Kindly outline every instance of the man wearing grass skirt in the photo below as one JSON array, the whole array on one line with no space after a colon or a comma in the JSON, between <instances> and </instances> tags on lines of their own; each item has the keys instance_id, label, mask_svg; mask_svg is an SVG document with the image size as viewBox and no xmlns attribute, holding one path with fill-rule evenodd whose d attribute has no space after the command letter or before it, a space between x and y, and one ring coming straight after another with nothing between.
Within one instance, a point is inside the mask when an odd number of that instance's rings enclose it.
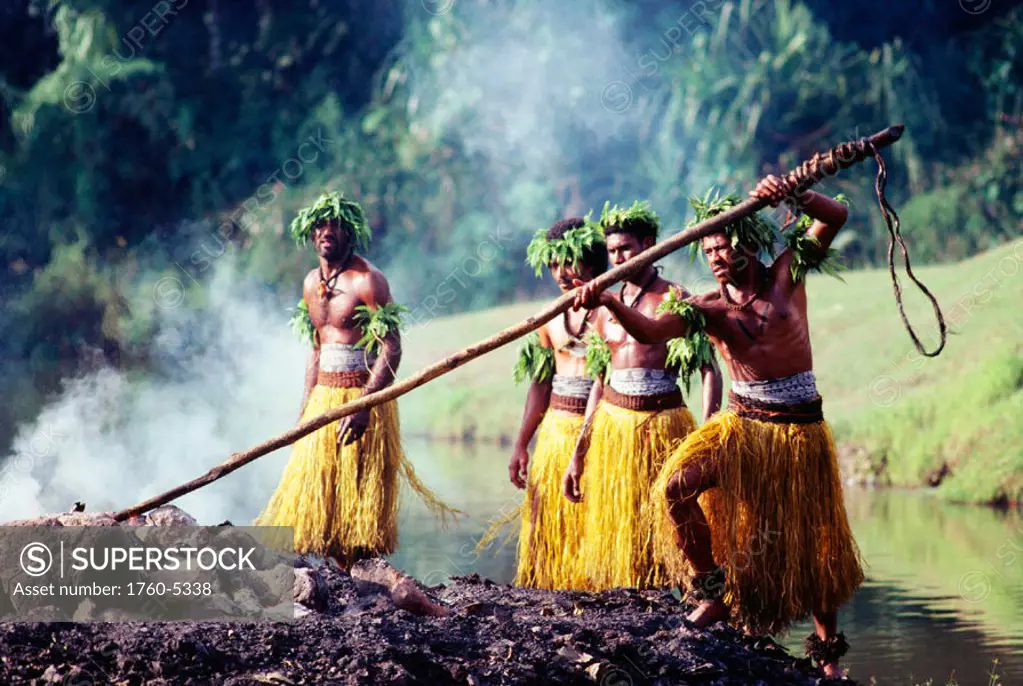
<instances>
[{"instance_id":1,"label":"man wearing grass skirt","mask_svg":"<svg viewBox=\"0 0 1023 686\"><path fill-rule=\"evenodd\" d=\"M728 407L685 439L664 466L655 489L662 511L660 522L684 553L683 564L671 570L688 588L696 608L687 618L699 628L727 618L753 634L783 632L793 623L812 614L816 631L807 638L807 653L829 677L839 676L838 662L849 646L837 632L837 611L863 581L862 561L847 520L834 443L815 384L807 311L806 274L810 269L835 274L830 244L848 216L845 205L808 190L797 201L805 216L783 236L787 248L767 267L759 256L774 254L774 228L756 214L740 220L691 246L704 254L720 287L656 315L634 311L621 320L626 329L643 340L665 340L704 329L726 361L732 381ZM751 194L775 207L794 192L793 182L768 175ZM692 199L697 223L739 204L736 198ZM592 308L609 299L589 286L578 291L576 304Z\"/></svg>"},{"instance_id":2,"label":"man wearing grass skirt","mask_svg":"<svg viewBox=\"0 0 1023 686\"><path fill-rule=\"evenodd\" d=\"M445 505L419 480L402 447L396 401L391 401L345 417L298 439L274 495L254 524L263 526L294 527L294 552L324 556L346 569L359 559L390 554L396 550L398 541L399 478L403 478L431 510L442 517L459 512ZM303 283L303 297L291 322L296 332L311 344L300 421L304 422L362 396L383 389L393 382L401 356L399 328L403 307L393 302L385 275L354 250L367 248L372 233L359 204L335 192L322 195L313 205L299 212L289 228L300 247L312 240L320 265L308 273Z\"/></svg>"},{"instance_id":3,"label":"man wearing grass skirt","mask_svg":"<svg viewBox=\"0 0 1023 686\"><path fill-rule=\"evenodd\" d=\"M521 521L515 582L519 586L556 590L586 587L580 565L579 547L583 524L582 511L561 497L561 479L582 425L584 412L593 381L585 372L585 338L592 327L596 312L566 311L562 316L549 322L528 337L520 349L514 372L516 382L530 381L521 425L509 465L509 474L512 484L527 491L523 506L512 515ZM562 292L570 292L578 281L588 281L606 271L608 259L603 233L599 225L587 218L576 217L558 221L548 229L539 229L527 249L527 262L539 277L547 267ZM527 447L536 433L537 437L531 461Z\"/></svg>"},{"instance_id":4,"label":"man wearing grass skirt","mask_svg":"<svg viewBox=\"0 0 1023 686\"><path fill-rule=\"evenodd\" d=\"M658 588L671 583L663 557L667 553L682 557L676 549L658 545L655 534L658 513L650 491L663 464L680 441L697 427L693 415L686 406L679 385L681 380L688 388L691 375L703 375L705 421L720 406L722 382L710 343L701 332L687 339L653 341L629 334L622 324L633 312L652 316L689 294L661 276L653 265L628 278L617 295L607 295L598 311L594 331L587 340L587 370L596 380L588 400L584 425L563 478L563 494L580 508L585 521L579 556L586 587L597 591L615 587ZM655 244L660 222L644 201L625 208L604 206L600 222L612 264L619 265Z\"/></svg>"}]
</instances>

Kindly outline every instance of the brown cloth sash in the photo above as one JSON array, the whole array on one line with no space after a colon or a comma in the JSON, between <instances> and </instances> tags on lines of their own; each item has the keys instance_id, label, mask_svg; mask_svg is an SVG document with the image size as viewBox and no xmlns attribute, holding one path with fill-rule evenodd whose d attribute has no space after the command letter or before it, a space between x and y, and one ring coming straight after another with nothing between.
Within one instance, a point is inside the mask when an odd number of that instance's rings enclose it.
<instances>
[{"instance_id":1,"label":"brown cloth sash","mask_svg":"<svg viewBox=\"0 0 1023 686\"><path fill-rule=\"evenodd\" d=\"M370 377L370 372L361 370L334 372L330 371L318 370L317 384L324 386L338 388L357 388L365 386Z\"/></svg>"},{"instance_id":2,"label":"brown cloth sash","mask_svg":"<svg viewBox=\"0 0 1023 686\"><path fill-rule=\"evenodd\" d=\"M679 389L666 393L650 395L626 395L615 390L610 385L606 385L603 391L602 398L613 405L635 411L661 411L685 406L682 394Z\"/></svg>"},{"instance_id":3,"label":"brown cloth sash","mask_svg":"<svg viewBox=\"0 0 1023 686\"><path fill-rule=\"evenodd\" d=\"M588 398L582 397L578 397L564 396L552 393L549 405L550 409L570 412L574 414L584 415Z\"/></svg>"},{"instance_id":4,"label":"brown cloth sash","mask_svg":"<svg viewBox=\"0 0 1023 686\"><path fill-rule=\"evenodd\" d=\"M770 403L740 396L730 390L729 395L729 409L744 418L760 421L781 424L808 424L823 421L822 401L820 397L808 402L790 405Z\"/></svg>"}]
</instances>

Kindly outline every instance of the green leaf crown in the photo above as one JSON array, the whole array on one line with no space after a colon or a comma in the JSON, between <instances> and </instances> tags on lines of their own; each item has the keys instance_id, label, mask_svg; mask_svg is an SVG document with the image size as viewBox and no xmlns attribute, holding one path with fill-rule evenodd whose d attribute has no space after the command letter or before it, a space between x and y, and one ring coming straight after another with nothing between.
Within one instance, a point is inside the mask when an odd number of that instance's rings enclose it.
<instances>
[{"instance_id":1,"label":"green leaf crown","mask_svg":"<svg viewBox=\"0 0 1023 686\"><path fill-rule=\"evenodd\" d=\"M566 230L561 238L551 239L547 237L548 229L538 229L527 248L527 264L533 268L537 278L542 275L543 269L553 264L564 266L577 267L585 251L595 245L605 241L603 230L600 226L590 220L592 212L585 217L583 225Z\"/></svg>"},{"instance_id":2,"label":"green leaf crown","mask_svg":"<svg viewBox=\"0 0 1023 686\"><path fill-rule=\"evenodd\" d=\"M340 192L329 192L321 195L314 204L301 210L290 224L290 233L299 246L304 246L310 239L315 228L324 222L337 221L339 225L346 233L356 249L364 250L368 248L372 235L362 207L356 202L345 198Z\"/></svg>"},{"instance_id":3,"label":"green leaf crown","mask_svg":"<svg viewBox=\"0 0 1023 686\"><path fill-rule=\"evenodd\" d=\"M753 248L758 255L762 252L774 257L774 246L776 233L774 227L757 213L750 215L726 225L724 231L733 248L741 244ZM739 198L734 195L720 196L717 190L709 190L702 198L690 197L689 202L695 213L695 218L688 223L690 227L727 211L740 204ZM690 253L692 260L701 252L700 243L697 241L690 244Z\"/></svg>"},{"instance_id":4,"label":"green leaf crown","mask_svg":"<svg viewBox=\"0 0 1023 686\"><path fill-rule=\"evenodd\" d=\"M610 227L615 227L629 231L636 229L638 225L646 225L647 230L639 233L651 233L656 237L660 227L660 220L658 216L650 207L649 202L645 200L641 201L636 200L631 206L627 208L616 205L612 206L608 200L603 207L599 223L607 234Z\"/></svg>"}]
</instances>

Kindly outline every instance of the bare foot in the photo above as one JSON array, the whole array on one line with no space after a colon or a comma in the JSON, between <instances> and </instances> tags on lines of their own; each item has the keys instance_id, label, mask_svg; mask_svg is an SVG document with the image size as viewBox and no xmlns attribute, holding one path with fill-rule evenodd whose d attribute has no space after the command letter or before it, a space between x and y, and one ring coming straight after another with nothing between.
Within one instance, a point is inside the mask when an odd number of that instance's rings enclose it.
<instances>
[{"instance_id":1,"label":"bare foot","mask_svg":"<svg viewBox=\"0 0 1023 686\"><path fill-rule=\"evenodd\" d=\"M832 679L840 679L844 676L843 671L840 667L838 661L830 663L826 663L821 666L821 669L825 677Z\"/></svg>"},{"instance_id":2,"label":"bare foot","mask_svg":"<svg viewBox=\"0 0 1023 686\"><path fill-rule=\"evenodd\" d=\"M727 620L729 613L729 608L724 602L719 599L710 601L703 601L699 603L696 609L687 616L687 620L693 623L696 628L704 628L722 620Z\"/></svg>"}]
</instances>

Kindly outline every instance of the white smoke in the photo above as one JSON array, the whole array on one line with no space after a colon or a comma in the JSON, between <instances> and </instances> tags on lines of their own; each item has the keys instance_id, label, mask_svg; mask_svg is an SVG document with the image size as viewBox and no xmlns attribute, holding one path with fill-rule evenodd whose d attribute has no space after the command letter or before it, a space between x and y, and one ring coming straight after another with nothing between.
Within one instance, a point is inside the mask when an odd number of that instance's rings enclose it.
<instances>
[{"instance_id":1,"label":"white smoke","mask_svg":"<svg viewBox=\"0 0 1023 686\"><path fill-rule=\"evenodd\" d=\"M412 42L401 63L407 73L412 133L456 143L469 155L487 162L487 173L464 182L493 189L488 198L500 198L502 221L516 232L523 247L534 230L564 216L599 214L605 201L626 206L645 198L662 217L666 232L680 229L685 217L676 215L681 189L700 172L717 174L720 170L700 170L695 140L684 164L661 149L678 151L679 141L662 144L652 137L664 116L665 76L649 54L653 46L668 54L659 61L676 60L696 32L685 32L675 19L714 15L702 2L685 3L666 19L634 16L644 10L620 0L496 3L483 0L445 2L428 25L433 40ZM665 275L680 281L699 273L680 252L660 262L671 270ZM644 146L645 171L625 179L622 170L635 169L635 146ZM470 240L481 238L458 224L451 232ZM682 173L676 181L652 183L651 178L667 179Z\"/></svg>"},{"instance_id":2,"label":"white smoke","mask_svg":"<svg viewBox=\"0 0 1023 686\"><path fill-rule=\"evenodd\" d=\"M450 40L435 40L428 54L406 56L413 107L419 124L436 135L460 139L468 153L486 156L500 180L544 184L549 191L581 162L580 152L643 123L641 114L632 102L640 85L630 75L637 62L617 31L623 13L617 1L567 0L556 3L518 3L512 8L489 2L458 3L450 14L434 19L433 33L450 32Z\"/></svg>"},{"instance_id":3,"label":"white smoke","mask_svg":"<svg viewBox=\"0 0 1023 686\"><path fill-rule=\"evenodd\" d=\"M297 419L308 352L287 328L287 315L272 298L240 283L228 258L221 259L213 278L203 287L208 307L187 322L179 309L165 310L161 329L150 350L171 378L139 377L106 366L66 382L61 396L43 409L35 422L21 426L13 444L13 453L0 463L0 522L66 510L76 501L83 501L90 512L122 509L198 476L239 452L294 426ZM174 502L206 525L229 519L236 524L248 524L267 501L287 460L288 447L262 458L216 482ZM177 302L165 291L149 296L162 298L165 304Z\"/></svg>"}]
</instances>

